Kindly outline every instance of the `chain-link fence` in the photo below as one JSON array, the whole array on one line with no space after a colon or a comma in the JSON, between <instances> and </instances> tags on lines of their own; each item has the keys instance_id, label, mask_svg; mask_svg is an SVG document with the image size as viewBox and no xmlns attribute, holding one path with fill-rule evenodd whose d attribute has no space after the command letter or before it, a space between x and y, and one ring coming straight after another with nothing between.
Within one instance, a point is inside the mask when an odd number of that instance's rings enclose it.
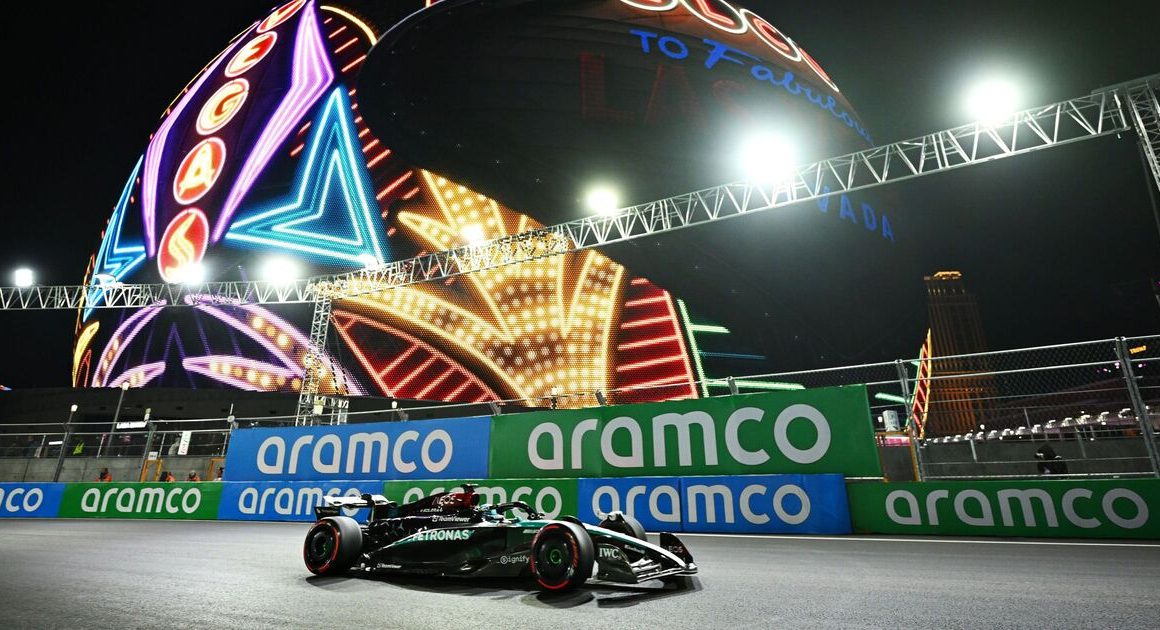
<instances>
[{"instance_id":1,"label":"chain-link fence","mask_svg":"<svg viewBox=\"0 0 1160 630\"><path fill-rule=\"evenodd\" d=\"M1152 414L1148 406L1160 407L1160 335L1066 344L965 355L932 357L923 364L918 359L768 374L739 375L706 383L734 394L864 384L888 479L914 477L930 479L1027 477L1039 475L1106 476L1156 475L1159 468L1155 434L1160 430L1160 413ZM0 424L0 458L68 459L83 457L137 457L144 463L168 456L223 457L233 427L294 424L294 416L254 418L218 418L143 422L134 428L119 430L110 422L64 423L24 425ZM487 402L495 416L529 409L592 407L642 392L636 391L574 392L552 391L547 397ZM478 415L480 406L434 405L427 407L387 408L345 414L346 421L399 420L428 416L437 408L438 416ZM686 382L679 387L663 384L648 394L650 399L687 397L691 389Z\"/></svg>"}]
</instances>

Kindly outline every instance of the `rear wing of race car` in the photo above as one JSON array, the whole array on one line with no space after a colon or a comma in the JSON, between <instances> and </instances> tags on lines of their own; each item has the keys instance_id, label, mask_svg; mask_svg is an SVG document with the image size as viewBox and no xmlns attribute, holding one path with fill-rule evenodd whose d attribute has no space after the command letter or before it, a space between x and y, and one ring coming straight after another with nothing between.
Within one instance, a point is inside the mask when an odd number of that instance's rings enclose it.
<instances>
[{"instance_id":1,"label":"rear wing of race car","mask_svg":"<svg viewBox=\"0 0 1160 630\"><path fill-rule=\"evenodd\" d=\"M385 496L377 494L364 494L359 497L341 496L323 496L321 505L315 506L316 519L320 520L326 517L339 516L342 509L349 509L372 508L371 520L385 517L385 513L391 508L398 507L396 503L388 500Z\"/></svg>"}]
</instances>

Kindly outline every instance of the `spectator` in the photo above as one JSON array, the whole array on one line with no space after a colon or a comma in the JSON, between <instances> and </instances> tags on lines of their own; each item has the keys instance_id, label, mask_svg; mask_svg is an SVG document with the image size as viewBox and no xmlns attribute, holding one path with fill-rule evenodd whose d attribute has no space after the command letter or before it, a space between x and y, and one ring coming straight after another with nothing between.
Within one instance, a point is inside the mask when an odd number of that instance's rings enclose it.
<instances>
[{"instance_id":1,"label":"spectator","mask_svg":"<svg viewBox=\"0 0 1160 630\"><path fill-rule=\"evenodd\" d=\"M170 471L166 470L161 472L159 479L159 481L164 482L175 482L175 477Z\"/></svg>"},{"instance_id":2,"label":"spectator","mask_svg":"<svg viewBox=\"0 0 1160 630\"><path fill-rule=\"evenodd\" d=\"M1068 468L1066 463L1060 455L1056 454L1050 445L1043 445L1037 450L1035 454L1038 470L1041 475L1063 475L1068 473Z\"/></svg>"},{"instance_id":3,"label":"spectator","mask_svg":"<svg viewBox=\"0 0 1160 630\"><path fill-rule=\"evenodd\" d=\"M189 482L200 482L201 480L200 476L196 470L191 470L188 475L186 481Z\"/></svg>"},{"instance_id":4,"label":"spectator","mask_svg":"<svg viewBox=\"0 0 1160 630\"><path fill-rule=\"evenodd\" d=\"M98 482L109 482L113 481L112 477L107 467L101 469L97 479Z\"/></svg>"},{"instance_id":5,"label":"spectator","mask_svg":"<svg viewBox=\"0 0 1160 630\"><path fill-rule=\"evenodd\" d=\"M223 480L224 472L224 467L220 465L217 469L217 473L215 478L214 481L221 481Z\"/></svg>"}]
</instances>

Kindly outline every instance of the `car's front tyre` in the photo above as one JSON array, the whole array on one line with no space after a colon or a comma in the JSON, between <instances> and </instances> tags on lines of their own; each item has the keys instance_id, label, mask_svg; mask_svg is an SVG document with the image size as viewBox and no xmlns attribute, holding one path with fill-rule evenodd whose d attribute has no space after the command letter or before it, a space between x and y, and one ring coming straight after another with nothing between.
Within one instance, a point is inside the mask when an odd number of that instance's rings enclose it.
<instances>
[{"instance_id":1,"label":"car's front tyre","mask_svg":"<svg viewBox=\"0 0 1160 630\"><path fill-rule=\"evenodd\" d=\"M362 531L357 522L348 516L325 517L313 525L306 536L303 549L303 557L308 570L317 575L333 575L342 573L349 569L360 556L362 548Z\"/></svg>"},{"instance_id":2,"label":"car's front tyre","mask_svg":"<svg viewBox=\"0 0 1160 630\"><path fill-rule=\"evenodd\" d=\"M555 591L566 590L580 586L591 576L595 559L595 546L586 530L581 526L571 522L557 521L547 524L538 532L531 545L531 569L541 587L546 590Z\"/></svg>"}]
</instances>

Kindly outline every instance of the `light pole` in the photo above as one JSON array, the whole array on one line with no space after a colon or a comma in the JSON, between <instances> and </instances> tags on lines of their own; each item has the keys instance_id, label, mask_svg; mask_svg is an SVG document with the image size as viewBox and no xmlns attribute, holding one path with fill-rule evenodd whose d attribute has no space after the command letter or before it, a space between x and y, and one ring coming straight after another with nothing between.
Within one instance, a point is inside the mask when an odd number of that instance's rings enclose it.
<instances>
[{"instance_id":1,"label":"light pole","mask_svg":"<svg viewBox=\"0 0 1160 630\"><path fill-rule=\"evenodd\" d=\"M53 477L53 482L58 482L62 469L67 448L71 435L71 420L78 407L75 403L70 408L70 413L66 422L65 431L62 438L58 460Z\"/></svg>"},{"instance_id":2,"label":"light pole","mask_svg":"<svg viewBox=\"0 0 1160 630\"><path fill-rule=\"evenodd\" d=\"M119 415L122 405L125 393L129 388L130 386L128 381L123 381L120 386L121 391L115 411L112 423L112 426L108 434L108 441L110 445L110 454L114 453L112 444L117 425L119 419ZM98 458L100 455L100 447L98 450Z\"/></svg>"}]
</instances>

